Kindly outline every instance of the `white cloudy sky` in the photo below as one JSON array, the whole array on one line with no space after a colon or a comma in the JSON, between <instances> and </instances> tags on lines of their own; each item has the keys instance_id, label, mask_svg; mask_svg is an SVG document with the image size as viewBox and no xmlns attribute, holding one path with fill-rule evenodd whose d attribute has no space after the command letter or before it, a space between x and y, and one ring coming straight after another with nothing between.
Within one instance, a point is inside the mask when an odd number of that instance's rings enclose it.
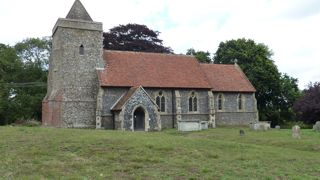
<instances>
[{"instance_id":1,"label":"white cloudy sky","mask_svg":"<svg viewBox=\"0 0 320 180\"><path fill-rule=\"evenodd\" d=\"M257 42L266 44L274 53L273 59L281 72L286 73L291 76L299 79L299 86L302 90L308 82L320 81L320 0L196 0L103 0L81 0L88 12L95 21L103 22L105 31L120 24L135 23L145 24L150 28L161 32L160 38L164 40L164 45L172 47L175 53L185 53L187 49L191 47L200 50L215 52L220 42L240 38L251 38ZM72 5L74 0L0 0L0 43L13 45L17 42L28 37L35 37L50 36L53 27L58 17L65 17Z\"/></svg>"}]
</instances>

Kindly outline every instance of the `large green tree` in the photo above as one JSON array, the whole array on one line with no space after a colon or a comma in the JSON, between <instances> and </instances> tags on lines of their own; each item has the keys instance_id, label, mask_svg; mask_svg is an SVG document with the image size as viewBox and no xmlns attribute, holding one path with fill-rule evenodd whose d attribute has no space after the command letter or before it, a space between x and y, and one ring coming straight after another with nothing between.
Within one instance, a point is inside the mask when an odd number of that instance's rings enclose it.
<instances>
[{"instance_id":1,"label":"large green tree","mask_svg":"<svg viewBox=\"0 0 320 180\"><path fill-rule=\"evenodd\" d=\"M33 65L43 69L43 70L47 70L48 68L49 58L52 46L51 40L52 39L48 37L44 37L42 38L29 38L22 41L16 44L14 47L16 50L18 55L24 64L33 64Z\"/></svg>"},{"instance_id":2,"label":"large green tree","mask_svg":"<svg viewBox=\"0 0 320 180\"><path fill-rule=\"evenodd\" d=\"M17 85L14 87L16 90L16 94L15 99L17 103L17 109L19 113L16 113L17 117L14 118L29 119L34 119L41 120L41 112L42 100L46 93L47 72L48 64L51 48L51 39L47 38L30 38L18 43L15 46L16 51L18 56L23 64L23 69L20 73L20 77L16 81Z\"/></svg>"},{"instance_id":3,"label":"large green tree","mask_svg":"<svg viewBox=\"0 0 320 180\"><path fill-rule=\"evenodd\" d=\"M46 93L46 87L48 63L51 47L51 40L47 38L30 38L18 43L13 47L2 45L0 45L0 120L0 124L5 124L14 122L19 119L21 120L36 119L40 120L41 116L41 102Z\"/></svg>"},{"instance_id":4,"label":"large green tree","mask_svg":"<svg viewBox=\"0 0 320 180\"><path fill-rule=\"evenodd\" d=\"M291 108L293 103L297 97L299 92L297 85L297 80L279 72L274 62L271 58L273 54L271 50L266 45L259 43L255 43L253 40L241 38L243 39L231 40L220 43L219 47L214 56L214 63L221 64L232 64L237 63L242 69L256 89L256 97L258 102L257 105L259 110L260 120L270 121L274 124L283 123L284 120L293 120L288 118L293 118ZM286 89L290 89L290 92L287 92ZM290 115L285 113L291 113Z\"/></svg>"},{"instance_id":5,"label":"large green tree","mask_svg":"<svg viewBox=\"0 0 320 180\"><path fill-rule=\"evenodd\" d=\"M298 79L288 76L290 75L285 74L281 74L280 83L281 87L280 91L281 93L279 101L280 106L279 111L280 111L279 114L281 118L279 120L281 121L278 123L283 123L283 120L296 120L295 112L293 110L293 106L296 101L302 96L302 94L298 87Z\"/></svg>"},{"instance_id":6,"label":"large green tree","mask_svg":"<svg viewBox=\"0 0 320 180\"><path fill-rule=\"evenodd\" d=\"M19 74L22 70L22 64L18 57L15 49L7 45L1 44L0 45L0 125L11 123L14 120L10 117L12 109L11 107L15 104L14 103L13 99L15 94L15 89L14 89L8 86L14 82L19 76Z\"/></svg>"},{"instance_id":7,"label":"large green tree","mask_svg":"<svg viewBox=\"0 0 320 180\"><path fill-rule=\"evenodd\" d=\"M111 29L107 32L103 33L104 41L103 40L104 49L116 50L129 51L151 52L162 53L173 53L173 50L169 47L163 46L163 40L159 39L160 32L149 29L146 25L134 24L128 24L126 25L120 25L115 27Z\"/></svg>"},{"instance_id":8,"label":"large green tree","mask_svg":"<svg viewBox=\"0 0 320 180\"><path fill-rule=\"evenodd\" d=\"M191 55L195 56L197 60L201 63L212 63L211 57L210 56L210 52L206 51L207 52L203 51L196 51L195 49L191 48L189 50L188 48L186 55Z\"/></svg>"}]
</instances>

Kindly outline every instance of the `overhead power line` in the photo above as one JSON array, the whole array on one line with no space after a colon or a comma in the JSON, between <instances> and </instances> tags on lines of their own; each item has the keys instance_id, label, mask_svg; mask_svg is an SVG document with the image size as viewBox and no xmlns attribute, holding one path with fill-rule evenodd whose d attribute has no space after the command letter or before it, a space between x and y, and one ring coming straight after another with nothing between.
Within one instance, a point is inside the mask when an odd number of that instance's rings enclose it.
<instances>
[{"instance_id":1,"label":"overhead power line","mask_svg":"<svg viewBox=\"0 0 320 180\"><path fill-rule=\"evenodd\" d=\"M8 83L0 82L0 84L2 84L7 87L15 88L16 86L16 88L19 87L43 87L47 86L47 83L43 82L31 82L17 83L13 83L15 82Z\"/></svg>"}]
</instances>

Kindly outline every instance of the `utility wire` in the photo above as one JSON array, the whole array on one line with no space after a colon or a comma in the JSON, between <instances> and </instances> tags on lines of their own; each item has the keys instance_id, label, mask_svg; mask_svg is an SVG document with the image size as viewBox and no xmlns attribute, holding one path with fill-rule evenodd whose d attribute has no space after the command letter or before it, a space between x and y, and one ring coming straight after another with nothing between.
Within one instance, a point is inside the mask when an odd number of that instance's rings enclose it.
<instances>
[{"instance_id":1,"label":"utility wire","mask_svg":"<svg viewBox=\"0 0 320 180\"><path fill-rule=\"evenodd\" d=\"M4 86L13 88L16 87L43 87L47 86L47 83L43 82L33 82L17 83L13 83L15 82L8 83L0 82L0 84L3 84Z\"/></svg>"}]
</instances>

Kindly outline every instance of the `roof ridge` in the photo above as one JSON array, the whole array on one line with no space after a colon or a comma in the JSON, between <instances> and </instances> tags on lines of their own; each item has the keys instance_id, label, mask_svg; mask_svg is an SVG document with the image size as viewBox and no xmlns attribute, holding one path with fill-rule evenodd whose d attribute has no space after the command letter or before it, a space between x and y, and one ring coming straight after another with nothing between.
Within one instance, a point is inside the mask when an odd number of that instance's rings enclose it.
<instances>
[{"instance_id":1,"label":"roof ridge","mask_svg":"<svg viewBox=\"0 0 320 180\"><path fill-rule=\"evenodd\" d=\"M150 52L134 51L130 51L124 50L126 51L118 50L112 50L104 49L104 51L109 52L107 51L112 52L125 53L140 54L154 54L162 56L178 56L187 57L194 58L196 57L192 55L178 54L164 53Z\"/></svg>"},{"instance_id":2,"label":"roof ridge","mask_svg":"<svg viewBox=\"0 0 320 180\"><path fill-rule=\"evenodd\" d=\"M205 65L218 66L234 66L234 64L222 64L208 63L198 63L201 65Z\"/></svg>"}]
</instances>

